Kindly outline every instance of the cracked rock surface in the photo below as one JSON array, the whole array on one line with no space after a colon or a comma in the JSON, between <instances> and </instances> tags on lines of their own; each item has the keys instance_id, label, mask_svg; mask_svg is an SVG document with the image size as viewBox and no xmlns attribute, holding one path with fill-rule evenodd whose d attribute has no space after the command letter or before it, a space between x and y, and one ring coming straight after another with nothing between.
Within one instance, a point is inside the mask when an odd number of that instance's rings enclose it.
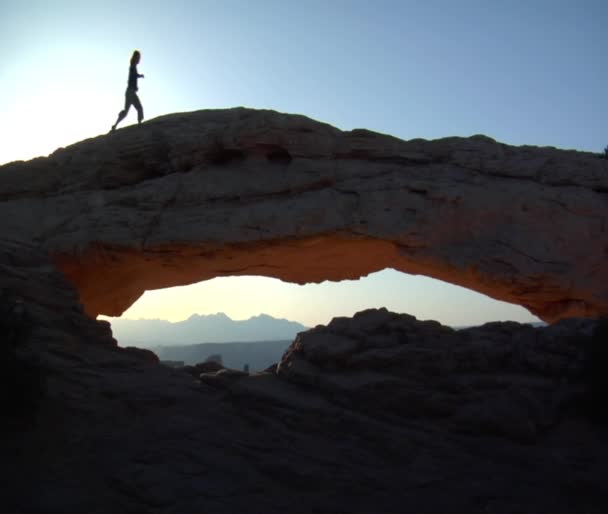
<instances>
[{"instance_id":1,"label":"cracked rock surface","mask_svg":"<svg viewBox=\"0 0 608 514\"><path fill-rule=\"evenodd\" d=\"M523 306L547 322L573 316L592 316L608 313L607 221L608 217L608 161L594 154L548 148L506 146L485 136L406 141L360 129L345 132L302 116L240 108L169 115L55 151L50 157L0 166L0 212L4 235L36 242L52 254L56 263L75 285L88 314L120 315L146 290L188 284L223 275L258 274L298 283L354 278L389 267L411 273L428 275Z\"/></svg>"}]
</instances>

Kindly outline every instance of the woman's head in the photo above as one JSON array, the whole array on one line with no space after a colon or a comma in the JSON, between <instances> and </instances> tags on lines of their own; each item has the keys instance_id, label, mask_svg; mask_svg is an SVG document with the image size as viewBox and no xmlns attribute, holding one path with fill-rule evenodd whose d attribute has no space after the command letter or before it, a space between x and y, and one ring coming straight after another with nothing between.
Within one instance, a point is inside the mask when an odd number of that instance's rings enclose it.
<instances>
[{"instance_id":1,"label":"woman's head","mask_svg":"<svg viewBox=\"0 0 608 514\"><path fill-rule=\"evenodd\" d=\"M131 60L131 65L136 65L139 63L140 59L140 52L137 50L135 50L132 55Z\"/></svg>"}]
</instances>

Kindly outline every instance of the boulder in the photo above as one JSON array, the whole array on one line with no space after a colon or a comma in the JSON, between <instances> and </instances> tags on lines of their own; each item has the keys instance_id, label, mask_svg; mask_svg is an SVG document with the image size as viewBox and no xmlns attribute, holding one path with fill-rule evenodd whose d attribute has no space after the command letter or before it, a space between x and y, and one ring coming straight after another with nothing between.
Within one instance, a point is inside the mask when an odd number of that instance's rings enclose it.
<instances>
[{"instance_id":1,"label":"boulder","mask_svg":"<svg viewBox=\"0 0 608 514\"><path fill-rule=\"evenodd\" d=\"M292 383L312 387L349 408L413 420L432 419L457 431L479 435L499 435L516 441L529 443L586 399L593 401L597 412L597 391L602 389L601 398L605 397L604 386L594 386L591 393L585 393L585 382L599 383L597 368L587 366L586 349L591 342L597 322L592 320L572 319L545 328L511 322L497 322L462 330L454 330L434 322L416 320L413 316L396 314L383 309L371 309L355 315L352 319L342 318L300 334L281 359L276 370L278 376Z\"/></svg>"}]
</instances>

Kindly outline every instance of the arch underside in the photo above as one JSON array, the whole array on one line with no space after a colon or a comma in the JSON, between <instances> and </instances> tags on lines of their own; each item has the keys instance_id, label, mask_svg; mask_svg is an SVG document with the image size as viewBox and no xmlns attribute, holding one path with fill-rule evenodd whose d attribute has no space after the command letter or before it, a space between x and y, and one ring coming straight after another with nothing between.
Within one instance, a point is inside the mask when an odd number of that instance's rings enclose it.
<instances>
[{"instance_id":1,"label":"arch underside","mask_svg":"<svg viewBox=\"0 0 608 514\"><path fill-rule=\"evenodd\" d=\"M424 275L467 288L506 302L520 304L542 319L550 321L564 317L593 315L584 302L566 298L548 300L545 293L549 276L530 278L527 283L499 280L484 273L478 265L459 268L428 253L403 246L391 241L362 237L346 237L339 234L300 239L233 244L165 245L140 251L129 248L97 244L91 246L76 258L65 255L56 255L55 260L58 266L77 288L86 312L94 318L98 315L119 316L133 304L145 291L192 284L218 277L249 275L265 276L299 284L358 279L374 272L389 268L406 273Z\"/></svg>"}]
</instances>

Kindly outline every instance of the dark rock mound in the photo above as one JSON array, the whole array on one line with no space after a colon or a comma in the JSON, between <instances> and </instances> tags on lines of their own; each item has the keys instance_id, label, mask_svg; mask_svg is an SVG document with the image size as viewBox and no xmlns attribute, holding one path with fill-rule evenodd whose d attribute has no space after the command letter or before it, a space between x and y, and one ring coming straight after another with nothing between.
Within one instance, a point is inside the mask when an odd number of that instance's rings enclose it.
<instances>
[{"instance_id":1,"label":"dark rock mound","mask_svg":"<svg viewBox=\"0 0 608 514\"><path fill-rule=\"evenodd\" d=\"M542 433L556 424L581 397L584 362L582 343L589 340L595 323L590 320L568 320L543 329L513 322L491 323L478 327L457 331L433 321L419 321L410 315L392 313L381 309L360 312L351 319L337 317L327 327L321 326L300 334L279 363L277 374L289 381L317 389L348 408L374 413L384 419L432 420L450 430L479 435L495 435L523 442L532 442ZM602 389L606 375L598 374L595 389Z\"/></svg>"}]
</instances>

